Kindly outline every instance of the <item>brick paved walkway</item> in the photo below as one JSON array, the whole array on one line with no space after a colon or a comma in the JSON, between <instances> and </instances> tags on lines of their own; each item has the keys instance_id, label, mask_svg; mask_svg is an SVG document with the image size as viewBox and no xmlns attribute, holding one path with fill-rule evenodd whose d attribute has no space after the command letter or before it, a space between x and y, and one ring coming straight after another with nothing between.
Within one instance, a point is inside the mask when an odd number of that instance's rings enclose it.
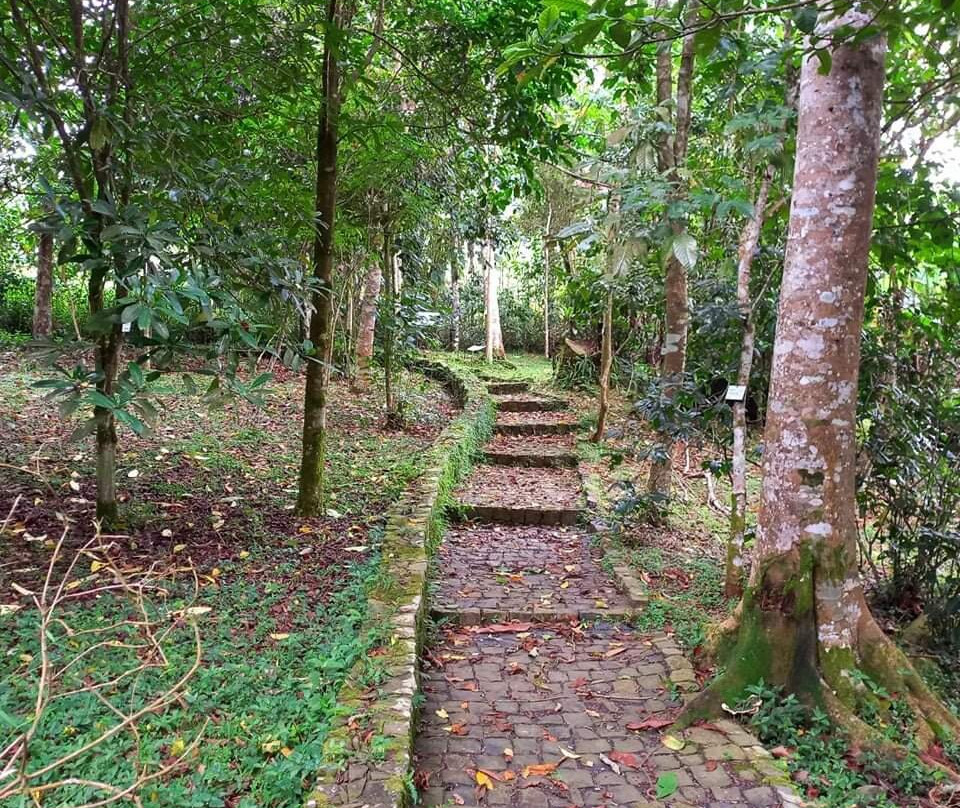
<instances>
[{"instance_id":1,"label":"brick paved walkway","mask_svg":"<svg viewBox=\"0 0 960 808\"><path fill-rule=\"evenodd\" d=\"M562 808L569 806L667 806L671 808L722 808L796 805L799 801L780 785L782 774L750 735L728 720L666 736L662 724L677 713L683 691L697 688L692 670L668 637L641 635L626 624L629 606L602 568L588 536L578 528L511 525L514 511L525 507L517 491L502 490L501 524L466 523L449 531L440 550L432 606L434 615L448 618L423 660L420 683L425 696L415 750L416 781L424 805L490 805ZM533 468L548 490L568 489L570 470L549 467ZM529 413L512 412L497 419L520 425ZM493 479L503 487L504 477L491 477L488 467L479 467L476 480ZM517 389L509 390L510 401L524 398ZM486 491L484 501L496 501L496 491ZM530 479L525 475L516 478L525 490ZM463 491L477 492L470 482Z\"/></svg>"}]
</instances>

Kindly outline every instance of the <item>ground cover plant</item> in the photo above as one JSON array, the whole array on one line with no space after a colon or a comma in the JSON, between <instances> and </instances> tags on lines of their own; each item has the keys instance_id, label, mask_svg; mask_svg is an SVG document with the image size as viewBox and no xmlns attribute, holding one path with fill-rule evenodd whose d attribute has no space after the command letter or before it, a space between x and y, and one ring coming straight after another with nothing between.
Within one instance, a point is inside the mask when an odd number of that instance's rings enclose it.
<instances>
[{"instance_id":1,"label":"ground cover plant","mask_svg":"<svg viewBox=\"0 0 960 808\"><path fill-rule=\"evenodd\" d=\"M333 384L338 410L328 450L332 477L324 516L306 519L293 513L297 451L297 376L283 374L266 392L263 408L237 400L210 410L197 401L158 391L165 412L154 435L131 439L120 461L124 479L120 525L93 541L90 462L82 444L66 442L73 425L60 419L32 384L45 373L20 355L5 354L1 390L4 437L2 480L14 506L3 524L3 635L9 642L3 662L0 709L5 734L13 737L29 725L42 659L32 596L41 592L53 547L67 530L53 573L56 582L74 557L79 559L63 583L69 596L45 649L51 669L65 668L57 692L82 691L50 702L30 746L30 769L40 769L100 735L115 716L90 686L122 680L101 690L114 704L132 712L192 668L196 652L191 624L197 623L201 640L199 666L165 709L139 719L135 734L124 730L66 769L120 789L137 780L136 771L169 770L136 789L145 804L177 806L285 806L299 799L320 765L325 731L337 710L336 691L353 664L378 645L379 636L358 634L369 588L376 583L384 511L420 469L423 452L450 417L453 406L440 386L414 374L404 374L400 386L411 407L408 430L388 430L369 398ZM164 638L165 665L124 675L147 657L137 643L140 604L152 624L177 627ZM75 805L111 794L77 784L44 792L44 805ZM149 585L138 602L108 588L119 577L130 582L146 576ZM31 784L40 788L66 776L62 765ZM109 642L69 665L74 656L103 639ZM378 677L375 654L369 660L370 683ZM32 804L27 795L6 804Z\"/></svg>"}]
</instances>

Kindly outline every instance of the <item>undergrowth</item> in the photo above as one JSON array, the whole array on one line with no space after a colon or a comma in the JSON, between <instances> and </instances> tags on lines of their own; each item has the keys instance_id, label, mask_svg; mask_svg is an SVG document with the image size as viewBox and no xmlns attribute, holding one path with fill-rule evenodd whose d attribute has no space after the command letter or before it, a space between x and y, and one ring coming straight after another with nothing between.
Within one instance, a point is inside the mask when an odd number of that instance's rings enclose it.
<instances>
[{"instance_id":1,"label":"undergrowth","mask_svg":"<svg viewBox=\"0 0 960 808\"><path fill-rule=\"evenodd\" d=\"M741 703L734 708L765 745L784 759L794 780L807 796L826 808L897 808L904 805L929 804L922 801L944 776L921 760L913 738L912 716L906 703L897 699L864 675L859 675L857 684L864 696L861 702L860 717L879 730L885 738L907 748L907 756L897 761L870 750L857 749L824 711L803 705L794 694L788 694L761 681L746 689Z\"/></svg>"}]
</instances>

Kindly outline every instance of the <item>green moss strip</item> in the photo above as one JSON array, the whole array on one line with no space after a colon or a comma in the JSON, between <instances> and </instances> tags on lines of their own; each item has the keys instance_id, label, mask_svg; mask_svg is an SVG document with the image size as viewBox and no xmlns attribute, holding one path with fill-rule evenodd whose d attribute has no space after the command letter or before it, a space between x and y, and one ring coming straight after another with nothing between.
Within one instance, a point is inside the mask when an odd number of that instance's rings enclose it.
<instances>
[{"instance_id":1,"label":"green moss strip","mask_svg":"<svg viewBox=\"0 0 960 808\"><path fill-rule=\"evenodd\" d=\"M459 416L443 431L432 448L423 473L387 514L379 582L370 595L369 619L361 630L372 637L376 652L355 664L338 696L338 716L324 743L324 765L318 773L315 790L307 798L306 808L361 802L369 806L407 806L413 793L410 772L415 713L414 698L418 689L417 662L421 649L423 619L427 613L426 582L428 560L439 543L444 528L443 515L456 485L469 471L474 457L492 432L495 406L483 383L466 370L433 358L417 360L413 368L446 384L463 408Z\"/></svg>"}]
</instances>

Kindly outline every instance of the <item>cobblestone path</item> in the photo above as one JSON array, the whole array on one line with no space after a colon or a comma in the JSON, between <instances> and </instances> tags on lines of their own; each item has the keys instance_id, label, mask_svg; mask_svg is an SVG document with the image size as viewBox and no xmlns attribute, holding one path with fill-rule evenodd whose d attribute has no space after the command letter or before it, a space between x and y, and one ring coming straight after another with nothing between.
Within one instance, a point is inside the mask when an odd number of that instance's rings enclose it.
<instances>
[{"instance_id":1,"label":"cobblestone path","mask_svg":"<svg viewBox=\"0 0 960 808\"><path fill-rule=\"evenodd\" d=\"M641 634L629 627L630 605L604 569L587 533L572 523L584 507L571 460L575 423L556 400L529 395L514 385L492 388L506 406L487 454L492 464L480 466L459 492L468 521L448 531L438 557L431 612L442 621L438 635L424 653L420 685L425 696L415 748L415 781L425 806L482 805L564 808L571 806L666 806L670 808L715 808L801 805L782 774L752 736L730 720L670 734L668 724L680 708L684 694L698 688L693 671L670 637Z\"/></svg>"}]
</instances>

